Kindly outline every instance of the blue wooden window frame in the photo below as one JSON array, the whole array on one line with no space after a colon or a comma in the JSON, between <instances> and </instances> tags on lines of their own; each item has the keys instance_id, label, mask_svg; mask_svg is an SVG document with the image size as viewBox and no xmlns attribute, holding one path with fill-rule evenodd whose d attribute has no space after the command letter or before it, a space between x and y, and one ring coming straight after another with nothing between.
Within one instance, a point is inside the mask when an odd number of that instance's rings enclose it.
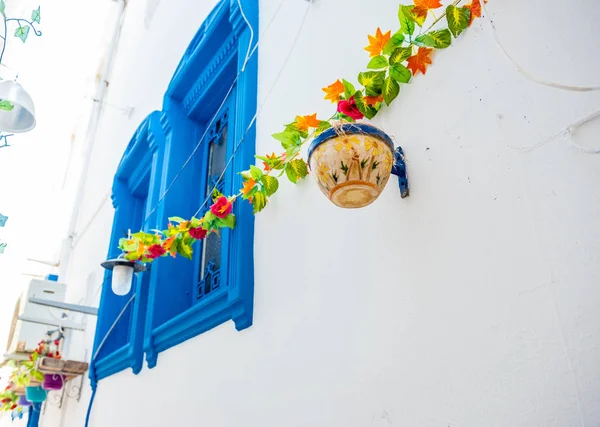
<instances>
[{"instance_id":1,"label":"blue wooden window frame","mask_svg":"<svg viewBox=\"0 0 600 427\"><path fill-rule=\"evenodd\" d=\"M204 22L188 47L168 87L163 104L165 143L165 153L159 194L166 194L156 210L156 223L165 225L170 216L192 216L203 201L202 190L206 185L206 147L209 141L204 139L187 168L181 169L203 135L224 112L228 111L227 159L231 156L237 143L244 137L224 177L223 190L227 194L241 187L242 180L238 173L254 163L255 143L255 125L245 132L254 119L257 105L257 57L256 53L247 60L246 56L255 45L258 26L258 0L242 0L243 15L236 0L221 0ZM144 340L147 364L151 368L156 365L159 353L227 321L232 319L237 330L242 330L252 325L253 313L254 275L253 266L254 218L249 203L237 203L233 205L237 221L235 230L223 230L223 238L222 287L208 298L198 303L193 292L197 282L197 268L200 246L196 243L194 263L184 259L161 258L152 264ZM248 20L254 32L249 27L244 17Z\"/></svg>"},{"instance_id":2,"label":"blue wooden window frame","mask_svg":"<svg viewBox=\"0 0 600 427\"><path fill-rule=\"evenodd\" d=\"M147 117L138 128L128 145L119 165L113 182L112 199L115 210L113 225L108 254L108 258L116 258L121 253L118 247L119 238L126 236L129 229L135 232L143 226L146 230L156 228L156 215L148 216L152 206L158 201L165 146L164 113L154 112ZM139 373L143 364L143 338L151 271L143 275L138 273L134 280L131 292L125 296L118 296L113 293L111 287L112 272L107 270L104 277L95 335L93 356L103 342L97 356L93 358L90 368L90 376L93 385L99 380L130 367L135 374ZM119 321L115 322L121 312L135 291L135 297Z\"/></svg>"}]
</instances>

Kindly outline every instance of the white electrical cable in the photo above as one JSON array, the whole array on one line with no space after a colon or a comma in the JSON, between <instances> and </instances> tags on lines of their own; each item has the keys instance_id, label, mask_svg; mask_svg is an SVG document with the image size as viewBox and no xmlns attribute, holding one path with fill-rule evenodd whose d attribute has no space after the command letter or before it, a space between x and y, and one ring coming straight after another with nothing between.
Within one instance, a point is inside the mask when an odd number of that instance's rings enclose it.
<instances>
[{"instance_id":1,"label":"white electrical cable","mask_svg":"<svg viewBox=\"0 0 600 427\"><path fill-rule=\"evenodd\" d=\"M529 80L538 84L557 89L569 91L584 92L600 90L600 85L589 86L569 85L550 81L536 77L522 67L508 52L499 39L495 25L489 16L489 14L485 5L485 1L480 1L484 13L483 16L490 26L492 35L495 42L504 55L513 63L519 73Z\"/></svg>"},{"instance_id":2,"label":"white electrical cable","mask_svg":"<svg viewBox=\"0 0 600 427\"><path fill-rule=\"evenodd\" d=\"M250 50L251 50L254 37L254 31L251 24L247 18L243 9L241 2L241 0L237 0L238 6L239 6L240 12L248 27L250 32L250 39L249 43L244 62L241 68L241 72L245 72L245 68L250 57Z\"/></svg>"},{"instance_id":3,"label":"white electrical cable","mask_svg":"<svg viewBox=\"0 0 600 427\"><path fill-rule=\"evenodd\" d=\"M524 147L508 146L510 148L523 153L532 151L549 143L562 136L567 138L567 141L570 146L586 154L600 154L600 148L588 148L575 143L571 137L576 130L585 124L599 117L600 117L600 109L599 109L579 119L548 138L536 144Z\"/></svg>"}]
</instances>

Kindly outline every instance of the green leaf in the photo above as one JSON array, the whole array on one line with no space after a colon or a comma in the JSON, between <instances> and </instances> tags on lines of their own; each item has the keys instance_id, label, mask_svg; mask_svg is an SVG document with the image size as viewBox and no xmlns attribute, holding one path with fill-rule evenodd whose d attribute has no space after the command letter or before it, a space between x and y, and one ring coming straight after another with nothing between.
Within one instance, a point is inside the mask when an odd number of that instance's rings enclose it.
<instances>
[{"instance_id":1,"label":"green leaf","mask_svg":"<svg viewBox=\"0 0 600 427\"><path fill-rule=\"evenodd\" d=\"M388 66L388 61L385 56L381 55L375 57L371 59L367 66L368 69L380 69L384 68Z\"/></svg>"},{"instance_id":2,"label":"green leaf","mask_svg":"<svg viewBox=\"0 0 600 427\"><path fill-rule=\"evenodd\" d=\"M186 220L180 217L176 217L176 216L174 217L169 217L168 220L170 222L179 223L186 222Z\"/></svg>"},{"instance_id":3,"label":"green leaf","mask_svg":"<svg viewBox=\"0 0 600 427\"><path fill-rule=\"evenodd\" d=\"M344 86L345 90L345 94L344 94L346 99L349 99L355 91L353 84L344 79L342 79L342 82Z\"/></svg>"},{"instance_id":4,"label":"green leaf","mask_svg":"<svg viewBox=\"0 0 600 427\"><path fill-rule=\"evenodd\" d=\"M0 110L6 111L10 111L14 109L14 105L10 102L7 100L1 100L0 103Z\"/></svg>"},{"instance_id":5,"label":"green leaf","mask_svg":"<svg viewBox=\"0 0 600 427\"><path fill-rule=\"evenodd\" d=\"M362 114L368 119L372 119L377 114L378 110L372 106L368 105L364 100L363 95L361 91L357 91L354 95L354 99L357 107Z\"/></svg>"},{"instance_id":6,"label":"green leaf","mask_svg":"<svg viewBox=\"0 0 600 427\"><path fill-rule=\"evenodd\" d=\"M378 96L381 92L386 73L385 71L370 71L359 73L358 78L359 82L365 87L367 95L372 96Z\"/></svg>"},{"instance_id":7,"label":"green leaf","mask_svg":"<svg viewBox=\"0 0 600 427\"><path fill-rule=\"evenodd\" d=\"M415 29L415 22L413 17L412 10L413 6L400 5L398 13L398 16L400 24L400 30L403 34L412 35Z\"/></svg>"},{"instance_id":8,"label":"green leaf","mask_svg":"<svg viewBox=\"0 0 600 427\"><path fill-rule=\"evenodd\" d=\"M383 94L385 103L389 106L394 99L398 96L400 90L400 86L398 82L394 79L392 77L388 77L384 83L383 90Z\"/></svg>"},{"instance_id":9,"label":"green leaf","mask_svg":"<svg viewBox=\"0 0 600 427\"><path fill-rule=\"evenodd\" d=\"M23 41L21 42L25 42L28 36L29 30L29 26L19 26L15 31L14 36L19 38Z\"/></svg>"},{"instance_id":10,"label":"green leaf","mask_svg":"<svg viewBox=\"0 0 600 427\"><path fill-rule=\"evenodd\" d=\"M296 145L298 146L293 146L286 149L286 156L288 159L292 158L301 151L302 146L300 145Z\"/></svg>"},{"instance_id":11,"label":"green leaf","mask_svg":"<svg viewBox=\"0 0 600 427\"><path fill-rule=\"evenodd\" d=\"M412 46L407 46L409 47L401 47L394 50L390 57L389 61L390 65L392 65L403 62L412 56Z\"/></svg>"},{"instance_id":12,"label":"green leaf","mask_svg":"<svg viewBox=\"0 0 600 427\"><path fill-rule=\"evenodd\" d=\"M299 179L297 174L294 169L289 162L286 166L285 171L286 175L288 178L292 183L296 183L298 180Z\"/></svg>"},{"instance_id":13,"label":"green leaf","mask_svg":"<svg viewBox=\"0 0 600 427\"><path fill-rule=\"evenodd\" d=\"M383 53L387 55L391 54L396 48L401 47L401 46L405 39L404 34L401 33L403 32L396 32L388 41L385 46L383 50Z\"/></svg>"},{"instance_id":14,"label":"green leaf","mask_svg":"<svg viewBox=\"0 0 600 427\"><path fill-rule=\"evenodd\" d=\"M415 43L425 46L441 49L449 47L451 43L451 32L447 29L443 29L427 33L420 36L415 39Z\"/></svg>"},{"instance_id":15,"label":"green leaf","mask_svg":"<svg viewBox=\"0 0 600 427\"><path fill-rule=\"evenodd\" d=\"M278 190L279 184L277 178L268 175L264 175L261 180L261 182L264 187L267 196L271 196L273 194Z\"/></svg>"},{"instance_id":16,"label":"green leaf","mask_svg":"<svg viewBox=\"0 0 600 427\"><path fill-rule=\"evenodd\" d=\"M180 241L177 247L178 253L184 257L191 260L192 259L193 251L192 247L189 243L185 243L182 239L182 241Z\"/></svg>"},{"instance_id":17,"label":"green leaf","mask_svg":"<svg viewBox=\"0 0 600 427\"><path fill-rule=\"evenodd\" d=\"M450 4L446 9L446 15L449 28L455 38L462 33L463 30L467 28L470 20L470 10L465 7L457 7Z\"/></svg>"},{"instance_id":18,"label":"green leaf","mask_svg":"<svg viewBox=\"0 0 600 427\"><path fill-rule=\"evenodd\" d=\"M305 178L308 174L308 168L306 162L302 159L294 159L296 160L292 160L289 164L290 166L294 171L300 180L301 179Z\"/></svg>"},{"instance_id":19,"label":"green leaf","mask_svg":"<svg viewBox=\"0 0 600 427\"><path fill-rule=\"evenodd\" d=\"M316 136L325 130L330 128L331 127L331 123L327 121L320 121L319 125L315 133ZM352 93L354 93L353 91Z\"/></svg>"},{"instance_id":20,"label":"green leaf","mask_svg":"<svg viewBox=\"0 0 600 427\"><path fill-rule=\"evenodd\" d=\"M5 4L3 0L0 0L0 12L4 17L5 18L6 18L5 11Z\"/></svg>"},{"instance_id":21,"label":"green leaf","mask_svg":"<svg viewBox=\"0 0 600 427\"><path fill-rule=\"evenodd\" d=\"M286 149L293 146L300 144L300 133L296 131L283 131L285 132L276 133L272 135L273 138L281 142L282 146Z\"/></svg>"},{"instance_id":22,"label":"green leaf","mask_svg":"<svg viewBox=\"0 0 600 427\"><path fill-rule=\"evenodd\" d=\"M260 181L264 174L263 173L260 169L253 165L251 165L250 168L250 173L252 177L256 182Z\"/></svg>"},{"instance_id":23,"label":"green leaf","mask_svg":"<svg viewBox=\"0 0 600 427\"><path fill-rule=\"evenodd\" d=\"M235 221L236 219L234 214L230 214L224 218L220 219L223 226L233 229L235 226Z\"/></svg>"},{"instance_id":24,"label":"green leaf","mask_svg":"<svg viewBox=\"0 0 600 427\"><path fill-rule=\"evenodd\" d=\"M31 373L34 379L35 379L38 381L43 381L44 379L44 374L39 371L35 370L34 369Z\"/></svg>"},{"instance_id":25,"label":"green leaf","mask_svg":"<svg viewBox=\"0 0 600 427\"><path fill-rule=\"evenodd\" d=\"M40 8L39 5L37 9L32 11L31 17L31 21L39 24L40 22Z\"/></svg>"},{"instance_id":26,"label":"green leaf","mask_svg":"<svg viewBox=\"0 0 600 427\"><path fill-rule=\"evenodd\" d=\"M397 81L401 83L408 83L412 76L410 71L402 64L398 63L390 67L390 77Z\"/></svg>"},{"instance_id":27,"label":"green leaf","mask_svg":"<svg viewBox=\"0 0 600 427\"><path fill-rule=\"evenodd\" d=\"M265 194L261 192L257 192L253 198L252 202L253 206L253 213L255 214L263 210L266 205L266 198Z\"/></svg>"}]
</instances>

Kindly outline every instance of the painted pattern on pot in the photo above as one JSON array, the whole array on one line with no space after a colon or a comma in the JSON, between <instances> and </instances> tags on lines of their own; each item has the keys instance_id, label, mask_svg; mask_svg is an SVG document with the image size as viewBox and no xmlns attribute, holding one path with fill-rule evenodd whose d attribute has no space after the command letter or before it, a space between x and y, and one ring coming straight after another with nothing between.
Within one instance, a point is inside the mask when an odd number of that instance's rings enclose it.
<instances>
[{"instance_id":1,"label":"painted pattern on pot","mask_svg":"<svg viewBox=\"0 0 600 427\"><path fill-rule=\"evenodd\" d=\"M309 150L309 165L317 180L321 190L333 203L340 207L347 208L358 208L366 206L373 202L379 195L387 183L394 163L393 149L393 142L383 131L371 125L354 123L348 123L333 127L322 133L313 141Z\"/></svg>"}]
</instances>

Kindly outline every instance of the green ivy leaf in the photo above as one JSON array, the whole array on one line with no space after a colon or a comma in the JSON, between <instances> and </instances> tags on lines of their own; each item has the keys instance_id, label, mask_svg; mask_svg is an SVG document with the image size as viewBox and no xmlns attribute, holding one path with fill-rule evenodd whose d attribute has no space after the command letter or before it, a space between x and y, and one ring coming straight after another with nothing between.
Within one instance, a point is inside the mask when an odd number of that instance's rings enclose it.
<instances>
[{"instance_id":1,"label":"green ivy leaf","mask_svg":"<svg viewBox=\"0 0 600 427\"><path fill-rule=\"evenodd\" d=\"M358 78L359 82L365 87L367 95L372 96L377 96L381 94L381 92L386 73L385 71L369 71L359 73Z\"/></svg>"},{"instance_id":2,"label":"green ivy leaf","mask_svg":"<svg viewBox=\"0 0 600 427\"><path fill-rule=\"evenodd\" d=\"M177 216L173 217L169 217L168 220L169 222L176 223L181 223L186 221L186 220L180 217L176 217Z\"/></svg>"},{"instance_id":3,"label":"green ivy leaf","mask_svg":"<svg viewBox=\"0 0 600 427\"><path fill-rule=\"evenodd\" d=\"M298 176L296 172L294 170L289 163L287 164L286 165L285 172L287 177L292 183L296 183L298 180Z\"/></svg>"},{"instance_id":4,"label":"green ivy leaf","mask_svg":"<svg viewBox=\"0 0 600 427\"><path fill-rule=\"evenodd\" d=\"M221 219L221 221L222 225L231 229L232 229L235 227L235 223L236 219L234 214L230 214L224 218Z\"/></svg>"},{"instance_id":5,"label":"green ivy leaf","mask_svg":"<svg viewBox=\"0 0 600 427\"><path fill-rule=\"evenodd\" d=\"M401 47L394 50L390 57L389 61L390 65L392 65L403 62L412 56L412 46L407 46L409 47Z\"/></svg>"},{"instance_id":6,"label":"green ivy leaf","mask_svg":"<svg viewBox=\"0 0 600 427\"><path fill-rule=\"evenodd\" d=\"M25 42L28 36L29 30L29 26L19 26L15 31L14 36L17 37L21 39L23 43Z\"/></svg>"},{"instance_id":7,"label":"green ivy leaf","mask_svg":"<svg viewBox=\"0 0 600 427\"><path fill-rule=\"evenodd\" d=\"M380 69L384 68L388 66L388 61L385 56L381 55L375 57L371 59L367 66L368 69Z\"/></svg>"},{"instance_id":8,"label":"green ivy leaf","mask_svg":"<svg viewBox=\"0 0 600 427\"><path fill-rule=\"evenodd\" d=\"M43 381L44 379L44 374L39 371L35 370L33 370L31 374L32 374L33 378L37 380L38 381Z\"/></svg>"},{"instance_id":9,"label":"green ivy leaf","mask_svg":"<svg viewBox=\"0 0 600 427\"><path fill-rule=\"evenodd\" d=\"M302 159L294 159L296 160L292 160L289 164L290 166L294 171L298 177L298 179L302 179L306 177L308 174L308 168L306 162Z\"/></svg>"},{"instance_id":10,"label":"green ivy leaf","mask_svg":"<svg viewBox=\"0 0 600 427\"><path fill-rule=\"evenodd\" d=\"M293 146L286 149L286 156L289 160L289 158L293 158L295 156L301 151L302 147L301 145L296 145L298 146Z\"/></svg>"},{"instance_id":11,"label":"green ivy leaf","mask_svg":"<svg viewBox=\"0 0 600 427\"><path fill-rule=\"evenodd\" d=\"M301 140L299 132L295 131L288 130L283 132L273 134L272 137L277 140L281 142L282 146L286 149L295 145L299 145Z\"/></svg>"},{"instance_id":12,"label":"green ivy leaf","mask_svg":"<svg viewBox=\"0 0 600 427\"><path fill-rule=\"evenodd\" d=\"M410 71L402 64L398 63L390 67L390 77L397 81L401 83L408 83L412 76Z\"/></svg>"},{"instance_id":13,"label":"green ivy leaf","mask_svg":"<svg viewBox=\"0 0 600 427\"><path fill-rule=\"evenodd\" d=\"M327 121L320 121L319 125L315 132L315 135L317 135L324 131L325 130L330 128L331 127L331 123ZM352 96L352 92L350 96Z\"/></svg>"},{"instance_id":14,"label":"green ivy leaf","mask_svg":"<svg viewBox=\"0 0 600 427\"><path fill-rule=\"evenodd\" d=\"M363 95L361 91L357 91L354 95L354 99L357 107L362 114L368 119L372 119L377 114L378 110L372 106L368 105L364 100Z\"/></svg>"},{"instance_id":15,"label":"green ivy leaf","mask_svg":"<svg viewBox=\"0 0 600 427\"><path fill-rule=\"evenodd\" d=\"M401 32L410 36L414 33L415 27L415 22L413 17L412 10L413 6L400 5L398 13L398 16L400 24L400 32Z\"/></svg>"},{"instance_id":16,"label":"green ivy leaf","mask_svg":"<svg viewBox=\"0 0 600 427\"><path fill-rule=\"evenodd\" d=\"M40 22L40 8L39 5L37 9L32 11L31 17L31 21L39 24Z\"/></svg>"},{"instance_id":17,"label":"green ivy leaf","mask_svg":"<svg viewBox=\"0 0 600 427\"><path fill-rule=\"evenodd\" d=\"M344 93L346 99L349 99L355 91L353 84L344 79L342 79L342 82L344 86L345 91L345 95Z\"/></svg>"},{"instance_id":18,"label":"green ivy leaf","mask_svg":"<svg viewBox=\"0 0 600 427\"><path fill-rule=\"evenodd\" d=\"M255 214L263 210L266 205L267 200L265 194L262 192L257 192L254 196L252 201L253 209L253 213Z\"/></svg>"},{"instance_id":19,"label":"green ivy leaf","mask_svg":"<svg viewBox=\"0 0 600 427\"><path fill-rule=\"evenodd\" d=\"M1 101L0 102L0 110L6 111L10 111L14 109L14 105L10 102L7 100L3 100Z\"/></svg>"},{"instance_id":20,"label":"green ivy leaf","mask_svg":"<svg viewBox=\"0 0 600 427\"><path fill-rule=\"evenodd\" d=\"M383 90L383 94L385 103L389 106L394 99L398 96L400 89L400 85L395 79L391 77L387 77L384 83Z\"/></svg>"},{"instance_id":21,"label":"green ivy leaf","mask_svg":"<svg viewBox=\"0 0 600 427\"><path fill-rule=\"evenodd\" d=\"M390 55L396 48L401 47L401 46L405 39L404 34L403 35L400 31L396 33L395 33L386 44L383 50L383 54Z\"/></svg>"},{"instance_id":22,"label":"green ivy leaf","mask_svg":"<svg viewBox=\"0 0 600 427\"><path fill-rule=\"evenodd\" d=\"M3 0L0 0L0 12L4 17L5 18L6 18L5 11L5 4Z\"/></svg>"},{"instance_id":23,"label":"green ivy leaf","mask_svg":"<svg viewBox=\"0 0 600 427\"><path fill-rule=\"evenodd\" d=\"M278 179L274 177L268 175L264 175L261 180L261 182L265 190L267 196L271 196L272 195L278 190L279 184Z\"/></svg>"},{"instance_id":24,"label":"green ivy leaf","mask_svg":"<svg viewBox=\"0 0 600 427\"><path fill-rule=\"evenodd\" d=\"M251 165L250 168L250 172L251 176L256 182L260 181L264 174L263 174L262 170L253 165Z\"/></svg>"},{"instance_id":25,"label":"green ivy leaf","mask_svg":"<svg viewBox=\"0 0 600 427\"><path fill-rule=\"evenodd\" d=\"M415 39L415 43L425 46L441 49L449 47L451 44L451 32L447 29L443 29L427 33L420 36Z\"/></svg>"},{"instance_id":26,"label":"green ivy leaf","mask_svg":"<svg viewBox=\"0 0 600 427\"><path fill-rule=\"evenodd\" d=\"M446 15L449 28L455 38L461 34L463 30L467 28L470 20L470 10L465 7L457 7L450 4L446 9Z\"/></svg>"}]
</instances>

